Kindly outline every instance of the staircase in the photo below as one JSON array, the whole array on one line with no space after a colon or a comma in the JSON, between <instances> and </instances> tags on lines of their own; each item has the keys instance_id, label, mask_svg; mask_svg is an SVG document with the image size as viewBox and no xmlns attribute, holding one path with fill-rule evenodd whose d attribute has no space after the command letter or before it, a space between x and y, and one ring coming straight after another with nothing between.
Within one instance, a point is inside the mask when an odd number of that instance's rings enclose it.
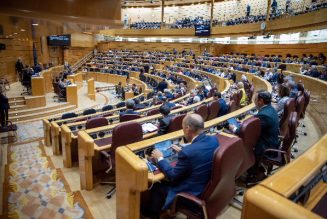
<instances>
[{"instance_id":1,"label":"staircase","mask_svg":"<svg viewBox=\"0 0 327 219\"><path fill-rule=\"evenodd\" d=\"M31 121L44 118L49 116L62 114L62 113L74 110L77 107L68 103L60 103L55 105L42 107L28 109L26 105L25 106L25 101L24 97L14 97L9 99L10 108L9 113L9 120L13 122L13 123Z\"/></svg>"}]
</instances>

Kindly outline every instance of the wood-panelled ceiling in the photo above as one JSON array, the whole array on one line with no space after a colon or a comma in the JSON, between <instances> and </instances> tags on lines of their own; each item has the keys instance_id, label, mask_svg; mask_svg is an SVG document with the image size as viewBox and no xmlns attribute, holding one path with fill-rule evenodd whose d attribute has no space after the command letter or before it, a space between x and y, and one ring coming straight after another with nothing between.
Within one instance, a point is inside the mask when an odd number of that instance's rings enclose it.
<instances>
[{"instance_id":1,"label":"wood-panelled ceiling","mask_svg":"<svg viewBox=\"0 0 327 219\"><path fill-rule=\"evenodd\" d=\"M12 16L25 17L44 19L58 20L63 21L69 21L79 23L87 23L111 25L119 25L121 22L121 0L58 0L54 1L36 0L1 0L0 13Z\"/></svg>"},{"instance_id":2,"label":"wood-panelled ceiling","mask_svg":"<svg viewBox=\"0 0 327 219\"><path fill-rule=\"evenodd\" d=\"M121 4L122 8L129 7L158 7L162 5L162 0L121 0ZM165 6L178 6L196 4L211 3L211 0L165 0ZM224 0L214 0L214 2L217 2L222 1Z\"/></svg>"}]
</instances>

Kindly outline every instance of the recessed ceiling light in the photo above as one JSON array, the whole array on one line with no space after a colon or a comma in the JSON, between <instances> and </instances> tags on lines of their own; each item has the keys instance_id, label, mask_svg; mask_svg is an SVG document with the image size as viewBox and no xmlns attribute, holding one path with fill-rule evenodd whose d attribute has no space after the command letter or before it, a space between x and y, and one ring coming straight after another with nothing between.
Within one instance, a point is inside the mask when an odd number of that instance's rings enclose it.
<instances>
[{"instance_id":1,"label":"recessed ceiling light","mask_svg":"<svg viewBox=\"0 0 327 219\"><path fill-rule=\"evenodd\" d=\"M27 31L24 29L20 29L20 31L25 32L23 31Z\"/></svg>"},{"instance_id":2,"label":"recessed ceiling light","mask_svg":"<svg viewBox=\"0 0 327 219\"><path fill-rule=\"evenodd\" d=\"M33 26L38 26L40 24L36 23L32 23Z\"/></svg>"},{"instance_id":3,"label":"recessed ceiling light","mask_svg":"<svg viewBox=\"0 0 327 219\"><path fill-rule=\"evenodd\" d=\"M9 37L12 37L14 35L9 35Z\"/></svg>"},{"instance_id":4,"label":"recessed ceiling light","mask_svg":"<svg viewBox=\"0 0 327 219\"><path fill-rule=\"evenodd\" d=\"M17 35L16 31L14 34L13 32L13 34Z\"/></svg>"}]
</instances>

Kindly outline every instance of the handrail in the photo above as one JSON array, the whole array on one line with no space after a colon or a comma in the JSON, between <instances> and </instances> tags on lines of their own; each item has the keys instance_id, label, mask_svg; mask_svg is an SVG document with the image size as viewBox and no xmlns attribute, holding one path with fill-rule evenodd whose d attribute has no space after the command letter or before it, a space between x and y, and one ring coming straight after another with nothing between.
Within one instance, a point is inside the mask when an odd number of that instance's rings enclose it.
<instances>
[{"instance_id":1,"label":"handrail","mask_svg":"<svg viewBox=\"0 0 327 219\"><path fill-rule=\"evenodd\" d=\"M93 57L93 51L90 52L83 57L73 64L71 70L72 68L72 72L75 72L90 59Z\"/></svg>"}]
</instances>

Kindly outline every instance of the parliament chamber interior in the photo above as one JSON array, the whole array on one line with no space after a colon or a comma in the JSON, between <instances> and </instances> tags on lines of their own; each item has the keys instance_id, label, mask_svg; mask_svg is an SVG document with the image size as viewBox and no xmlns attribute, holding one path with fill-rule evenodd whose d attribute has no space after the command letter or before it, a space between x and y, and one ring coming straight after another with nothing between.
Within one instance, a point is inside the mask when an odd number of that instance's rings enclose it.
<instances>
[{"instance_id":1,"label":"parliament chamber interior","mask_svg":"<svg viewBox=\"0 0 327 219\"><path fill-rule=\"evenodd\" d=\"M227 219L327 218L327 0L60 0L56 1L26 0L2 0L0 8L0 151L0 218L82 218L91 219L186 218Z\"/></svg>"}]
</instances>

